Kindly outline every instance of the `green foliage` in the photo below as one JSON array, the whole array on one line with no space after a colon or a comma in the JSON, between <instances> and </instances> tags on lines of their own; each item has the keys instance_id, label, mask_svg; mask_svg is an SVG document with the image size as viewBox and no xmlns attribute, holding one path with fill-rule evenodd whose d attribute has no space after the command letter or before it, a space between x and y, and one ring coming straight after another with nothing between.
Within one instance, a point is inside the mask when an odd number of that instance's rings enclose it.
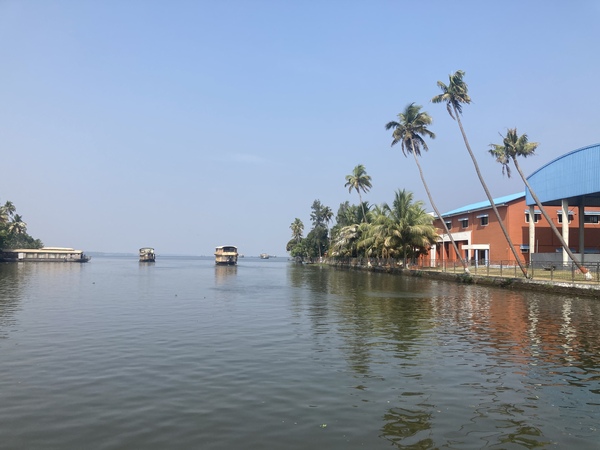
<instances>
[{"instance_id":1,"label":"green foliage","mask_svg":"<svg viewBox=\"0 0 600 450\"><path fill-rule=\"evenodd\" d=\"M358 164L353 170L352 174L346 176L345 178L346 180L345 187L347 187L350 193L354 189L358 193L363 214L363 221L366 221L366 213L365 206L362 200L361 191L367 193L372 187L371 180L371 176L368 175L365 168L362 164Z\"/></svg>"},{"instance_id":2,"label":"green foliage","mask_svg":"<svg viewBox=\"0 0 600 450\"><path fill-rule=\"evenodd\" d=\"M43 243L39 239L35 239L27 233L27 225L23 220L22 216L16 213L16 208L12 202L8 201L0 207L0 249L7 248L39 248L43 247Z\"/></svg>"}]
</instances>

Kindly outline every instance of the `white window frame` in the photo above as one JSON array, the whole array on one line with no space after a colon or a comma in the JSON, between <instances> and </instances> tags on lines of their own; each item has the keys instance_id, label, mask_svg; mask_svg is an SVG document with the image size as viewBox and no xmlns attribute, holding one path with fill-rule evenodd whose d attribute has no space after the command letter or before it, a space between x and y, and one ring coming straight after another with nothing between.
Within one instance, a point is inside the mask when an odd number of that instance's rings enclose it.
<instances>
[{"instance_id":1,"label":"white window frame","mask_svg":"<svg viewBox=\"0 0 600 450\"><path fill-rule=\"evenodd\" d=\"M541 216L541 212L534 212L534 223L538 223L541 219L542 215ZM528 223L529 223L529 211L526 211L525 214L525 222Z\"/></svg>"},{"instance_id":2,"label":"white window frame","mask_svg":"<svg viewBox=\"0 0 600 450\"><path fill-rule=\"evenodd\" d=\"M477 216L478 220L479 218L479 225L482 226L487 226L489 223L489 218L488 214L482 214ZM485 220L485 224L484 222Z\"/></svg>"},{"instance_id":3,"label":"white window frame","mask_svg":"<svg viewBox=\"0 0 600 450\"><path fill-rule=\"evenodd\" d=\"M572 212L568 212L568 223L570 224L574 219L574 215ZM563 223L562 218L562 211L558 211L557 213L558 219L558 223L562 224Z\"/></svg>"}]
</instances>

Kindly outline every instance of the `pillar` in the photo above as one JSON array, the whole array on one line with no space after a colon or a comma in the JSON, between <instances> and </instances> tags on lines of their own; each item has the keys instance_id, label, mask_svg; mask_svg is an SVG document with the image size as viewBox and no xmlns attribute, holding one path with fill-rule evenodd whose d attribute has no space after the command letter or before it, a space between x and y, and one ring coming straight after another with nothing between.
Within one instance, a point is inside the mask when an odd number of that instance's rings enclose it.
<instances>
[{"instance_id":1,"label":"pillar","mask_svg":"<svg viewBox=\"0 0 600 450\"><path fill-rule=\"evenodd\" d=\"M569 231L568 208L568 200L565 199L561 200L562 208L562 236L568 248L569 246ZM563 261L563 265L568 265L569 260L568 255L565 249L563 247L562 251Z\"/></svg>"}]
</instances>

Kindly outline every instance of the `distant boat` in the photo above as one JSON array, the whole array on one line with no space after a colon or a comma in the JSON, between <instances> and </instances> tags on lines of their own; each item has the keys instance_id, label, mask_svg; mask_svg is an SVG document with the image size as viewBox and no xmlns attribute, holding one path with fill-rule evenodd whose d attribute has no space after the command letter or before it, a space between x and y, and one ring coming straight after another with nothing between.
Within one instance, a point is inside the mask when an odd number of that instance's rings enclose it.
<instances>
[{"instance_id":1,"label":"distant boat","mask_svg":"<svg viewBox=\"0 0 600 450\"><path fill-rule=\"evenodd\" d=\"M83 263L87 262L92 258L84 254L82 250L76 250L72 248L54 247L44 247L40 249L4 249L0 250L0 262L68 262Z\"/></svg>"},{"instance_id":2,"label":"distant boat","mask_svg":"<svg viewBox=\"0 0 600 450\"><path fill-rule=\"evenodd\" d=\"M220 265L237 265L238 256L237 247L230 245L226 246L222 246L216 247L215 254L214 252L215 258L215 264Z\"/></svg>"},{"instance_id":3,"label":"distant boat","mask_svg":"<svg viewBox=\"0 0 600 450\"><path fill-rule=\"evenodd\" d=\"M261 259L269 259L269 254L265 253L261 253L260 256Z\"/></svg>"},{"instance_id":4,"label":"distant boat","mask_svg":"<svg viewBox=\"0 0 600 450\"><path fill-rule=\"evenodd\" d=\"M142 262L155 262L156 257L155 253L154 248L146 247L144 247L139 249L139 261Z\"/></svg>"}]
</instances>

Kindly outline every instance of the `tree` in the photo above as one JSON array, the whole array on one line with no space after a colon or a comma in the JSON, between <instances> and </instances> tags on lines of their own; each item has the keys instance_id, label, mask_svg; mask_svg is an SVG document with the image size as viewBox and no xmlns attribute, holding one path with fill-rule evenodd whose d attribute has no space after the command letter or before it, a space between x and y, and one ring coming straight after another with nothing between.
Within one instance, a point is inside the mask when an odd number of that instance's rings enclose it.
<instances>
[{"instance_id":1,"label":"tree","mask_svg":"<svg viewBox=\"0 0 600 450\"><path fill-rule=\"evenodd\" d=\"M330 207L326 206L324 206L321 211L322 217L323 215L323 220L328 231L329 231L329 223L332 221L333 217L333 213Z\"/></svg>"},{"instance_id":2,"label":"tree","mask_svg":"<svg viewBox=\"0 0 600 450\"><path fill-rule=\"evenodd\" d=\"M328 244L327 229L323 226L317 226L310 231L307 236L303 243L305 245L307 256L309 256L311 259L317 257L321 258L324 252L327 250Z\"/></svg>"},{"instance_id":3,"label":"tree","mask_svg":"<svg viewBox=\"0 0 600 450\"><path fill-rule=\"evenodd\" d=\"M301 241L303 236L304 226L303 222L298 218L295 218L294 222L290 225L290 229L292 230L292 238L295 242L299 242Z\"/></svg>"},{"instance_id":4,"label":"tree","mask_svg":"<svg viewBox=\"0 0 600 450\"><path fill-rule=\"evenodd\" d=\"M360 226L357 224L352 224L341 227L332 238L330 246L331 256L337 257L341 256L354 257L358 256L357 251L357 243L362 235Z\"/></svg>"},{"instance_id":5,"label":"tree","mask_svg":"<svg viewBox=\"0 0 600 450\"><path fill-rule=\"evenodd\" d=\"M584 273L587 279L591 279L592 277L588 270L577 260L557 228L553 222L526 178L518 162L518 157L526 158L535 154L535 150L539 144L533 142L529 142L526 134L518 135L516 128L508 129L505 138L500 134L503 139L503 144L490 144L491 149L488 151L502 166L502 173L507 175L510 179L510 168L509 163L512 161L523 181L544 217L559 240L563 248L582 273Z\"/></svg>"},{"instance_id":6,"label":"tree","mask_svg":"<svg viewBox=\"0 0 600 450\"><path fill-rule=\"evenodd\" d=\"M0 223L8 223L16 211L16 209L14 205L11 201L6 201L4 205L0 206Z\"/></svg>"},{"instance_id":7,"label":"tree","mask_svg":"<svg viewBox=\"0 0 600 450\"><path fill-rule=\"evenodd\" d=\"M311 206L311 210L310 219L313 224L313 228L320 226L324 226L325 221L323 212L324 206L318 199L313 202Z\"/></svg>"},{"instance_id":8,"label":"tree","mask_svg":"<svg viewBox=\"0 0 600 450\"><path fill-rule=\"evenodd\" d=\"M465 260L464 260L452 235L449 231L445 222L433 200L417 157L421 155L421 148L427 152L428 148L423 136L434 139L436 135L426 127L432 123L432 118L425 112L421 112L421 106L412 103L407 105L403 112L398 114L398 122L393 121L386 123L386 130L393 129L391 147L400 142L403 154L406 157L408 153L412 154L419 171L420 176L431 205L442 224L445 232L449 237L456 253L462 264L465 272L470 273Z\"/></svg>"},{"instance_id":9,"label":"tree","mask_svg":"<svg viewBox=\"0 0 600 450\"><path fill-rule=\"evenodd\" d=\"M396 191L392 207L384 203L382 207L382 213L375 220L373 228L374 241L381 243L381 255L390 257L402 254L404 267L406 267L409 254L414 255L428 249L436 241L438 236L432 223L433 217L425 211L421 201L413 202L413 193L404 189Z\"/></svg>"},{"instance_id":10,"label":"tree","mask_svg":"<svg viewBox=\"0 0 600 450\"><path fill-rule=\"evenodd\" d=\"M362 164L358 164L353 170L352 174L346 175L345 179L346 179L345 187L348 187L349 193L354 189L358 194L363 213L363 221L366 221L366 214L365 207L363 203L361 194L361 190L366 193L372 188L371 178L366 172L365 168Z\"/></svg>"},{"instance_id":11,"label":"tree","mask_svg":"<svg viewBox=\"0 0 600 450\"><path fill-rule=\"evenodd\" d=\"M13 217L12 221L9 223L8 228L8 232L11 234L17 234L15 235L25 234L27 229L27 225L19 214L15 214Z\"/></svg>"},{"instance_id":12,"label":"tree","mask_svg":"<svg viewBox=\"0 0 600 450\"><path fill-rule=\"evenodd\" d=\"M307 236L306 241L306 246L309 252L309 256L314 256L310 254L311 250L316 249L318 250L318 255L320 258L328 246L328 229L326 225L328 219L331 220L332 215L333 215L330 208L323 205L319 200L315 200L311 207L312 211L310 215L311 220L313 223L313 227Z\"/></svg>"},{"instance_id":13,"label":"tree","mask_svg":"<svg viewBox=\"0 0 600 450\"><path fill-rule=\"evenodd\" d=\"M23 220L22 216L16 213L16 209L14 205L11 201L6 201L4 205L0 206L0 249L5 248L39 248L43 247L43 243L39 239L35 239L27 233L27 225Z\"/></svg>"},{"instance_id":14,"label":"tree","mask_svg":"<svg viewBox=\"0 0 600 450\"><path fill-rule=\"evenodd\" d=\"M517 262L525 277L528 277L527 271L516 250L508 233L481 173L476 159L472 151L462 124L460 117L462 113L462 104L471 104L471 99L468 93L468 88L463 79L466 72L459 70L449 76L449 84L447 85L440 81L437 82L438 87L441 89L442 93L432 98L432 103L446 103L447 110L453 120L457 121L466 147L475 168L478 177L492 208L508 244Z\"/></svg>"}]
</instances>

